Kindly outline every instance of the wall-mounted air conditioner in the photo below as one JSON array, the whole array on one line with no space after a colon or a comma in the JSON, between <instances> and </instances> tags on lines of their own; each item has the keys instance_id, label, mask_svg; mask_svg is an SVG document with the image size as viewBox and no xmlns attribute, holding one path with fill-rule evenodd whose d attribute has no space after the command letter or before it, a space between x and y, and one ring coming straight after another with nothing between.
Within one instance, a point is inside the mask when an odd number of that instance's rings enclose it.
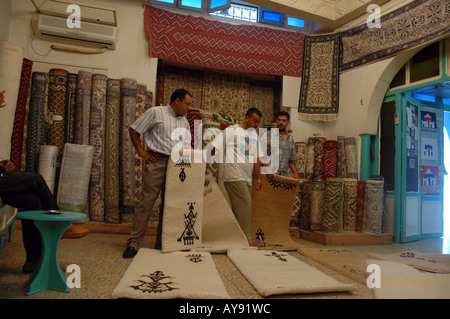
<instances>
[{"instance_id":1,"label":"wall-mounted air conditioner","mask_svg":"<svg viewBox=\"0 0 450 319\"><path fill-rule=\"evenodd\" d=\"M36 35L42 39L53 41L75 44L80 45L100 48L115 49L118 31L116 26L94 23L85 21L81 21L81 28L70 28L67 23L67 18L40 13L35 13L33 16L32 23L33 29Z\"/></svg>"}]
</instances>

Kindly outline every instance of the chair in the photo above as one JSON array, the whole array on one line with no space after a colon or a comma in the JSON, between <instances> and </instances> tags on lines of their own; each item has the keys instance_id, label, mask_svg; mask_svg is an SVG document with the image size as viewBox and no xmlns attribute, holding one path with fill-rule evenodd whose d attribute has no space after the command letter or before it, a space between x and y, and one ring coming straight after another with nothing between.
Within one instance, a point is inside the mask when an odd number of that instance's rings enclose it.
<instances>
[{"instance_id":1,"label":"chair","mask_svg":"<svg viewBox=\"0 0 450 319\"><path fill-rule=\"evenodd\" d=\"M0 257L1 253L3 247L7 231L9 230L8 239L10 243L13 239L13 235L15 227L17 209L11 206L4 204L0 197Z\"/></svg>"}]
</instances>

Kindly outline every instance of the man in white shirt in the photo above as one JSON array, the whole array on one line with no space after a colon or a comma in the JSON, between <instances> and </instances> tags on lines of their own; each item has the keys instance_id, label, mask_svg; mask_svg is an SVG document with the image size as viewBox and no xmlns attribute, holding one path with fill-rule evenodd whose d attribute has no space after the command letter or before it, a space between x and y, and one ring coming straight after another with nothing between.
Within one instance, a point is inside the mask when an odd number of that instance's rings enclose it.
<instances>
[{"instance_id":1,"label":"man in white shirt","mask_svg":"<svg viewBox=\"0 0 450 319\"><path fill-rule=\"evenodd\" d=\"M129 129L131 140L136 150L137 154L145 159L146 163L145 169L143 175L143 184L142 197L135 211L131 228L130 236L127 242L127 247L123 254L123 258L133 258L139 249L143 241L148 224L152 208L160 192L164 190L167 165L173 147L181 140L190 144L190 126L186 116L187 113L192 104L192 95L184 89L178 89L172 93L169 105L154 107L149 109L143 114L131 125ZM161 235L162 227L163 211L161 208L159 218L155 248L161 250ZM176 131L177 139L181 133L180 140L176 140L172 139L172 135ZM146 147L149 151L144 150L143 143Z\"/></svg>"},{"instance_id":2,"label":"man in white shirt","mask_svg":"<svg viewBox=\"0 0 450 319\"><path fill-rule=\"evenodd\" d=\"M258 140L256 130L262 118L262 113L256 108L250 108L246 113L244 121L240 124L236 124L227 128L225 134L223 141L224 162L223 179L225 188L229 197L234 214L242 230L246 236L250 245L257 245L258 241L252 238L250 232L252 204L252 174L254 170L257 179L256 183L258 191L262 187L261 170L261 164L257 158Z\"/></svg>"}]
</instances>

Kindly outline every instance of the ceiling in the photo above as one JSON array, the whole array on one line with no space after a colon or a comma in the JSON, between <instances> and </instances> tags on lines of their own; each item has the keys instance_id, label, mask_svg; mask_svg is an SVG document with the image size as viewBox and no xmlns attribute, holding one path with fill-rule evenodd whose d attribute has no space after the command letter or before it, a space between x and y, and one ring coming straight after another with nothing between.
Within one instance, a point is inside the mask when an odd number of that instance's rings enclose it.
<instances>
[{"instance_id":1,"label":"ceiling","mask_svg":"<svg viewBox=\"0 0 450 319\"><path fill-rule=\"evenodd\" d=\"M343 25L367 13L367 7L372 4L382 5L390 0L245 0L245 2L264 7L269 9L274 10L313 22L323 26L314 33L323 33L330 32Z\"/></svg>"}]
</instances>

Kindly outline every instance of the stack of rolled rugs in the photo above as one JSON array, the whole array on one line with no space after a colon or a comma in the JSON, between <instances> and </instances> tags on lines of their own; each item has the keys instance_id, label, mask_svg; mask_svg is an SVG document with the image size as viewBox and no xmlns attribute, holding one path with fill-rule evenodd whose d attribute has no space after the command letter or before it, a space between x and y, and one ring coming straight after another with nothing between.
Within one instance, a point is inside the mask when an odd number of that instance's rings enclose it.
<instances>
[{"instance_id":1,"label":"stack of rolled rugs","mask_svg":"<svg viewBox=\"0 0 450 319\"><path fill-rule=\"evenodd\" d=\"M291 223L291 229L299 229L311 231L332 232L365 232L377 235L384 232L385 195L384 180L383 176L374 176L365 181L358 180L356 147L354 137L337 136L337 140L328 140L319 134L308 138L308 142L296 142L297 161L296 165L302 179L300 183L293 209Z\"/></svg>"}]
</instances>

